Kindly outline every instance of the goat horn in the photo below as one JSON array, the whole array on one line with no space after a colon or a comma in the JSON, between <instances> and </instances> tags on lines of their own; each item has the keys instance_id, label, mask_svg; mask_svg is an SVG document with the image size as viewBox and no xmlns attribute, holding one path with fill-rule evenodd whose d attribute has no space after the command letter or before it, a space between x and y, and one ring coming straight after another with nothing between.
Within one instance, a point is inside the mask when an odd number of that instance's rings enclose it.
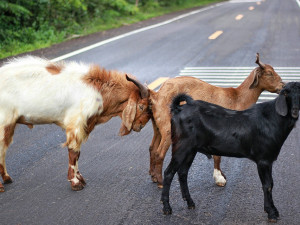
<instances>
[{"instance_id":1,"label":"goat horn","mask_svg":"<svg viewBox=\"0 0 300 225\"><path fill-rule=\"evenodd\" d=\"M142 84L136 80L131 78L126 74L126 78L127 80L132 82L139 88L140 92L142 98L146 98L149 97L149 92L147 88Z\"/></svg>"},{"instance_id":2,"label":"goat horn","mask_svg":"<svg viewBox=\"0 0 300 225\"><path fill-rule=\"evenodd\" d=\"M260 62L259 57L259 53L257 53L256 56L256 64L257 64L263 69L265 69L265 64Z\"/></svg>"}]
</instances>

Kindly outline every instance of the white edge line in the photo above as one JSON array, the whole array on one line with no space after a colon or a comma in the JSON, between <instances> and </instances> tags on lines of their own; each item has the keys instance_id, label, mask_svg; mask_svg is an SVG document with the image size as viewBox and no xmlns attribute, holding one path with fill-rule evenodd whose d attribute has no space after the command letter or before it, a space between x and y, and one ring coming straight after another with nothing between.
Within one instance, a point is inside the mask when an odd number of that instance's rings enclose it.
<instances>
[{"instance_id":1,"label":"white edge line","mask_svg":"<svg viewBox=\"0 0 300 225\"><path fill-rule=\"evenodd\" d=\"M297 3L300 8L300 0L296 0Z\"/></svg>"},{"instance_id":2,"label":"white edge line","mask_svg":"<svg viewBox=\"0 0 300 225\"><path fill-rule=\"evenodd\" d=\"M229 3L247 3L258 2L261 0L233 0L229 1Z\"/></svg>"},{"instance_id":3,"label":"white edge line","mask_svg":"<svg viewBox=\"0 0 300 225\"><path fill-rule=\"evenodd\" d=\"M218 3L218 4L197 10L192 11L188 13L181 15L169 20L156 24L142 28L114 37L105 40L86 47L77 50L50 60L50 61L55 62L71 57L90 50L95 48L125 37L133 35L141 32L159 27L173 22L192 15L211 9L219 6L225 4L223 3Z\"/></svg>"}]
</instances>

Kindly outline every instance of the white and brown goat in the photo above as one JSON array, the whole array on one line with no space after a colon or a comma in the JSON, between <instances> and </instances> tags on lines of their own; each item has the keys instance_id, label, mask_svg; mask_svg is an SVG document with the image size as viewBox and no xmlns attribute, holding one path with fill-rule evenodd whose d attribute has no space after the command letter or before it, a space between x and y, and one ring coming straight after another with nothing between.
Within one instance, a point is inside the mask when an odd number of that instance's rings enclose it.
<instances>
[{"instance_id":1,"label":"white and brown goat","mask_svg":"<svg viewBox=\"0 0 300 225\"><path fill-rule=\"evenodd\" d=\"M0 173L3 179L4 183L11 183L12 179L8 174L6 168L5 159L6 151L12 140L16 124L24 124L31 127L36 124L48 124L53 123L59 126L65 130L67 139L65 145L68 147L69 157L68 179L71 183L72 190L81 190L86 184L78 169L78 161L80 154L80 147L83 141L87 140L90 133L94 128L98 124L106 122L115 116L119 116L123 119L119 135L127 135L131 130L140 131L150 118L148 103L148 98L149 92L147 88L134 79L116 71L108 71L95 65L87 65L82 63L70 62L65 62L53 63L47 60L36 57L29 56L15 59L0 68ZM0 181L0 192L4 192L4 187Z\"/></svg>"},{"instance_id":2,"label":"white and brown goat","mask_svg":"<svg viewBox=\"0 0 300 225\"><path fill-rule=\"evenodd\" d=\"M150 153L150 170L149 172L154 182L158 182L158 187L162 188L162 172L163 162L167 151L171 144L171 117L169 107L173 98L180 93L185 93L197 100L202 100L222 106L229 109L238 110L244 110L248 108L257 101L261 93L265 90L275 93L279 93L284 84L279 76L270 65L261 63L259 59L259 54L257 54L256 63L260 66L253 70L240 86L236 88L222 88L211 85L199 79L191 77L178 77L167 80L157 92L151 91L149 96L153 115L152 120L154 135L149 149ZM214 156L214 169L213 176L217 185L223 187L226 183L226 178L220 168L221 156Z\"/></svg>"}]
</instances>

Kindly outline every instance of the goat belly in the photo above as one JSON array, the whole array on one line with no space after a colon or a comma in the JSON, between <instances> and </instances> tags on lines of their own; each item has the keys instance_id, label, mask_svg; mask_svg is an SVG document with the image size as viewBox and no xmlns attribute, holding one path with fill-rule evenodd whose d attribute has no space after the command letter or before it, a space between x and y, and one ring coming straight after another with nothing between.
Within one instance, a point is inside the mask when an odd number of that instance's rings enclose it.
<instances>
[{"instance_id":1,"label":"goat belly","mask_svg":"<svg viewBox=\"0 0 300 225\"><path fill-rule=\"evenodd\" d=\"M221 147L217 148L210 146L205 146L198 149L196 150L199 152L206 155L209 159L209 155L212 156L210 155L224 156L240 158L244 158L245 156L239 152L238 151L234 152L228 152L227 148L226 147L224 148Z\"/></svg>"},{"instance_id":2,"label":"goat belly","mask_svg":"<svg viewBox=\"0 0 300 225\"><path fill-rule=\"evenodd\" d=\"M211 152L210 147L204 147L197 149L198 152L203 154L207 156L208 159L211 159L212 158L212 154L209 152Z\"/></svg>"},{"instance_id":3,"label":"goat belly","mask_svg":"<svg viewBox=\"0 0 300 225\"><path fill-rule=\"evenodd\" d=\"M60 120L59 119L57 116L56 118L51 116L47 117L43 117L36 115L29 115L23 116L24 115L20 116L18 120L17 119L17 123L27 125L47 124L54 123Z\"/></svg>"}]
</instances>

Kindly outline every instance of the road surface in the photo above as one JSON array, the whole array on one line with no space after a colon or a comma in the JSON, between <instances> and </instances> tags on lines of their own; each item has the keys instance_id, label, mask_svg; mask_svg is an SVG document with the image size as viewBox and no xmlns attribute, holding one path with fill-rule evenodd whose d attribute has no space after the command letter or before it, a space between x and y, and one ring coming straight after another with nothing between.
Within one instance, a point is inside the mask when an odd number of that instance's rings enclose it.
<instances>
[{"instance_id":1,"label":"road surface","mask_svg":"<svg viewBox=\"0 0 300 225\"><path fill-rule=\"evenodd\" d=\"M170 201L173 208L173 216L163 216L160 200L161 191L150 179L148 174L149 160L148 148L153 135L151 122L139 133L133 133L128 136L122 137L117 136L121 121L118 117L98 127L91 133L88 141L82 147L79 168L87 182L87 186L80 192L73 192L67 179L68 158L67 149L59 147L65 140L65 133L55 125L36 126L31 130L20 124L15 131L14 142L8 150L6 159L8 171L15 182L5 186L5 192L0 194L0 224L173 224L267 224L267 215L263 211L263 194L255 164L249 160L223 157L221 166L227 177L227 184L224 188L216 187L212 176L213 161L198 153L189 173L189 187L196 206L195 210L188 210L186 204L182 199L177 178L172 184ZM162 77L174 77L187 67L255 67L255 53L260 52L262 62L270 64L275 67L300 67L300 8L297 0L277 0L253 1L230 1L212 5L206 8L185 11L182 17L177 13L131 26L114 30L115 35L107 36L107 39L126 34L109 42L65 58L66 59L98 64L108 69L114 69L134 74L140 81L150 83ZM300 218L300 156L299 145L300 129L297 125L286 141L274 166L273 173L274 182L273 197L281 216L280 224L299 224ZM86 46L79 39L69 42L72 46L44 50L43 54L56 58ZM92 37L91 44L102 42L106 34ZM164 162L166 166L171 158L169 151ZM169 21L164 24L148 27L164 21ZM138 32L127 34L141 28Z\"/></svg>"}]
</instances>

